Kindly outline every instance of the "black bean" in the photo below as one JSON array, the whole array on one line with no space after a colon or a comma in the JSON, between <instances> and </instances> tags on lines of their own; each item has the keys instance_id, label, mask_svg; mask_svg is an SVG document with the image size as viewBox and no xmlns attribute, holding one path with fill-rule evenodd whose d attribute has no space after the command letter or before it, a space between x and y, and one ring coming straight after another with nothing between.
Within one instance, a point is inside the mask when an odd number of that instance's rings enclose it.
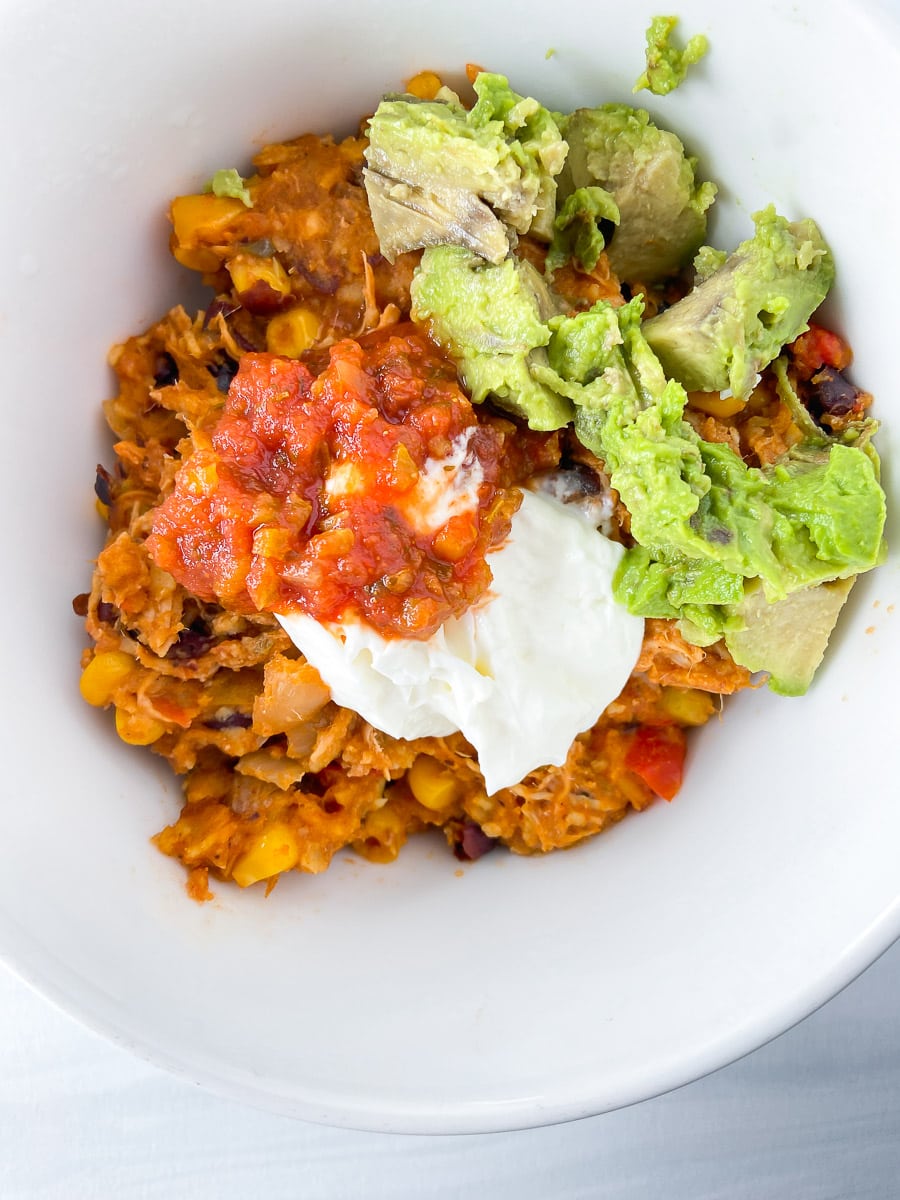
<instances>
[{"instance_id":1,"label":"black bean","mask_svg":"<svg viewBox=\"0 0 900 1200\"><path fill-rule=\"evenodd\" d=\"M206 652L215 644L217 639L207 631L204 626L200 629L193 628L182 630L179 634L177 641L170 647L165 656L168 660L177 661L194 660Z\"/></svg>"},{"instance_id":2,"label":"black bean","mask_svg":"<svg viewBox=\"0 0 900 1200\"><path fill-rule=\"evenodd\" d=\"M72 603L72 607L75 615L83 618L87 616L90 597L89 593L82 593L73 598Z\"/></svg>"},{"instance_id":3,"label":"black bean","mask_svg":"<svg viewBox=\"0 0 900 1200\"><path fill-rule=\"evenodd\" d=\"M109 505L112 499L111 494L111 487L113 479L110 473L99 463L96 467L96 473L94 487L95 494L103 504Z\"/></svg>"},{"instance_id":4,"label":"black bean","mask_svg":"<svg viewBox=\"0 0 900 1200\"><path fill-rule=\"evenodd\" d=\"M178 365L172 355L167 352L160 352L157 356L154 367L154 385L157 389L174 385L179 379Z\"/></svg>"},{"instance_id":5,"label":"black bean","mask_svg":"<svg viewBox=\"0 0 900 1200\"><path fill-rule=\"evenodd\" d=\"M250 728L252 724L252 715L227 708L220 708L214 715L202 722L204 727L213 730L220 730L232 728Z\"/></svg>"},{"instance_id":6,"label":"black bean","mask_svg":"<svg viewBox=\"0 0 900 1200\"><path fill-rule=\"evenodd\" d=\"M245 336L237 329L232 329L231 334L234 341L243 351L252 352L264 348L264 344L258 345Z\"/></svg>"},{"instance_id":7,"label":"black bean","mask_svg":"<svg viewBox=\"0 0 900 1200\"><path fill-rule=\"evenodd\" d=\"M238 370L238 363L228 355L224 355L222 359L208 366L207 369L215 380L218 390L223 393L227 393L232 381Z\"/></svg>"},{"instance_id":8,"label":"black bean","mask_svg":"<svg viewBox=\"0 0 900 1200\"><path fill-rule=\"evenodd\" d=\"M572 485L571 492L573 498L578 495L585 496L593 496L604 492L603 482L588 465L564 458L560 464L560 471L566 471L564 479Z\"/></svg>"},{"instance_id":9,"label":"black bean","mask_svg":"<svg viewBox=\"0 0 900 1200\"><path fill-rule=\"evenodd\" d=\"M303 260L297 259L290 264L298 274L318 292L325 295L332 295L336 292L342 281L341 275L335 274L324 274L311 271Z\"/></svg>"},{"instance_id":10,"label":"black bean","mask_svg":"<svg viewBox=\"0 0 900 1200\"><path fill-rule=\"evenodd\" d=\"M111 603L100 601L97 606L97 617L101 622L113 624L116 620L118 615L117 607Z\"/></svg>"},{"instance_id":11,"label":"black bean","mask_svg":"<svg viewBox=\"0 0 900 1200\"><path fill-rule=\"evenodd\" d=\"M813 400L822 412L832 416L844 416L853 410L860 394L859 390L838 371L826 367L814 375L810 381Z\"/></svg>"}]
</instances>

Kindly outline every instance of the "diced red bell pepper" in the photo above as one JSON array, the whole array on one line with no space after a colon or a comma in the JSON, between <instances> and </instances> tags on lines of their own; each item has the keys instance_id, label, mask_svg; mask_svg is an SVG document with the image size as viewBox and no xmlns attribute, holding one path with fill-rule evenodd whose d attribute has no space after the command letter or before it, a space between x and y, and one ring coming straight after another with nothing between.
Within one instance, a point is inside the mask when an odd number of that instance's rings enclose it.
<instances>
[{"instance_id":1,"label":"diced red bell pepper","mask_svg":"<svg viewBox=\"0 0 900 1200\"><path fill-rule=\"evenodd\" d=\"M642 726L637 730L625 757L625 766L644 781L654 793L667 800L672 800L682 786L686 745L683 730L676 726L656 727Z\"/></svg>"},{"instance_id":2,"label":"diced red bell pepper","mask_svg":"<svg viewBox=\"0 0 900 1200\"><path fill-rule=\"evenodd\" d=\"M818 325L811 324L808 331L797 338L789 347L790 352L797 368L805 378L809 378L825 365L837 371L843 371L852 361L852 352L847 342L838 335Z\"/></svg>"}]
</instances>

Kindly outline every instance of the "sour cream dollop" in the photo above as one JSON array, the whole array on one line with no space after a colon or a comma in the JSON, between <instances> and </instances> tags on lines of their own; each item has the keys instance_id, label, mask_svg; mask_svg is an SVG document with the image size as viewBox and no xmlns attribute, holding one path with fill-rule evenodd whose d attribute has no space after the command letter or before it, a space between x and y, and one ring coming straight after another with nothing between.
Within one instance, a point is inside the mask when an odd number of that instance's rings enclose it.
<instances>
[{"instance_id":1,"label":"sour cream dollop","mask_svg":"<svg viewBox=\"0 0 900 1200\"><path fill-rule=\"evenodd\" d=\"M383 637L361 620L323 624L300 612L277 616L290 639L320 674L338 704L354 710L375 727L396 738L443 737L459 730L476 750L488 794L517 783L538 766L563 765L575 736L591 727L624 686L640 653L644 622L613 600L612 583L623 548L602 535L584 518L551 497L526 491L506 542L488 557L494 580L487 597L460 617L448 620L428 641Z\"/></svg>"}]
</instances>

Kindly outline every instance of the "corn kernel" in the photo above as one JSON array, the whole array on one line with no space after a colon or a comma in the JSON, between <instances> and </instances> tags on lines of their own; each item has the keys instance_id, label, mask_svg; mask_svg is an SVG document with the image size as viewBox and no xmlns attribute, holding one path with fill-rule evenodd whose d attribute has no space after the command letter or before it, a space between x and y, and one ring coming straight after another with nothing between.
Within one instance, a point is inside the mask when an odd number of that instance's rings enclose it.
<instances>
[{"instance_id":1,"label":"corn kernel","mask_svg":"<svg viewBox=\"0 0 900 1200\"><path fill-rule=\"evenodd\" d=\"M274 316L270 321L266 329L266 343L269 352L289 357L298 357L316 343L318 338L320 325L319 319L312 311L299 307Z\"/></svg>"},{"instance_id":2,"label":"corn kernel","mask_svg":"<svg viewBox=\"0 0 900 1200\"><path fill-rule=\"evenodd\" d=\"M150 745L166 732L166 727L163 722L154 717L146 716L141 713L133 713L117 706L115 720L116 729L120 738L127 744L141 746Z\"/></svg>"},{"instance_id":3,"label":"corn kernel","mask_svg":"<svg viewBox=\"0 0 900 1200\"><path fill-rule=\"evenodd\" d=\"M438 75L430 71L423 71L408 79L405 86L406 92L422 100L428 101L433 100L442 86L442 81Z\"/></svg>"},{"instance_id":4,"label":"corn kernel","mask_svg":"<svg viewBox=\"0 0 900 1200\"><path fill-rule=\"evenodd\" d=\"M662 692L662 707L669 716L680 725L689 726L699 726L705 724L715 712L715 702L709 693L692 688L663 687Z\"/></svg>"},{"instance_id":5,"label":"corn kernel","mask_svg":"<svg viewBox=\"0 0 900 1200\"><path fill-rule=\"evenodd\" d=\"M363 822L361 832L363 836L352 843L354 849L370 861L378 863L389 863L396 859L407 838L407 823L405 817L388 803L383 807L368 813Z\"/></svg>"},{"instance_id":6,"label":"corn kernel","mask_svg":"<svg viewBox=\"0 0 900 1200\"><path fill-rule=\"evenodd\" d=\"M416 800L431 811L440 811L448 808L461 797L462 789L459 781L452 771L429 755L419 755L408 772L407 781Z\"/></svg>"},{"instance_id":7,"label":"corn kernel","mask_svg":"<svg viewBox=\"0 0 900 1200\"><path fill-rule=\"evenodd\" d=\"M285 824L274 823L260 833L236 861L231 874L240 887L247 887L261 880L270 878L295 867L299 860L300 848L295 833Z\"/></svg>"},{"instance_id":8,"label":"corn kernel","mask_svg":"<svg viewBox=\"0 0 900 1200\"><path fill-rule=\"evenodd\" d=\"M111 702L114 692L120 687L135 668L136 660L126 653L119 651L110 651L95 655L84 669L80 681L81 696L92 706L102 707Z\"/></svg>"},{"instance_id":9,"label":"corn kernel","mask_svg":"<svg viewBox=\"0 0 900 1200\"><path fill-rule=\"evenodd\" d=\"M279 261L273 257L264 257L247 254L239 254L228 260L227 267L237 294L249 292L257 284L265 284L274 292L283 297L291 295L291 285L287 274Z\"/></svg>"},{"instance_id":10,"label":"corn kernel","mask_svg":"<svg viewBox=\"0 0 900 1200\"><path fill-rule=\"evenodd\" d=\"M716 418L723 419L737 414L745 407L746 401L732 396L723 397L713 392L689 392L688 397L688 403L691 407Z\"/></svg>"},{"instance_id":11,"label":"corn kernel","mask_svg":"<svg viewBox=\"0 0 900 1200\"><path fill-rule=\"evenodd\" d=\"M99 516L104 520L108 520L109 516L109 506L98 498L95 498L95 508Z\"/></svg>"},{"instance_id":12,"label":"corn kernel","mask_svg":"<svg viewBox=\"0 0 900 1200\"><path fill-rule=\"evenodd\" d=\"M220 265L220 258L213 250L201 248L187 248L178 245L177 241L173 238L169 245L174 258L179 263L189 269L203 273L211 273L217 271Z\"/></svg>"},{"instance_id":13,"label":"corn kernel","mask_svg":"<svg viewBox=\"0 0 900 1200\"><path fill-rule=\"evenodd\" d=\"M222 244L226 239L225 232L229 224L247 210L241 200L207 194L177 196L170 205L170 216L177 244L186 249L204 245Z\"/></svg>"}]
</instances>

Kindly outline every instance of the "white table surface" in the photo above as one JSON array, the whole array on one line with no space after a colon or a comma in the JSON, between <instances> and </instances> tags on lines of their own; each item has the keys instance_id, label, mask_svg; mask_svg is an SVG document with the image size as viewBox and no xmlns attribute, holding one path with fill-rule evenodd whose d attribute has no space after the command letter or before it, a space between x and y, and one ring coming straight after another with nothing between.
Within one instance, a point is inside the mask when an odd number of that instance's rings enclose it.
<instances>
[{"instance_id":1,"label":"white table surface","mask_svg":"<svg viewBox=\"0 0 900 1200\"><path fill-rule=\"evenodd\" d=\"M856 982L799 1026L736 1064L667 1096L580 1123L519 1133L451 1138L362 1134L307 1125L226 1102L159 1071L86 1031L0 967L0 1200L238 1200L427 1200L469 1196L518 1200L594 1197L612 1200L896 1200L900 1187L900 942Z\"/></svg>"}]
</instances>

